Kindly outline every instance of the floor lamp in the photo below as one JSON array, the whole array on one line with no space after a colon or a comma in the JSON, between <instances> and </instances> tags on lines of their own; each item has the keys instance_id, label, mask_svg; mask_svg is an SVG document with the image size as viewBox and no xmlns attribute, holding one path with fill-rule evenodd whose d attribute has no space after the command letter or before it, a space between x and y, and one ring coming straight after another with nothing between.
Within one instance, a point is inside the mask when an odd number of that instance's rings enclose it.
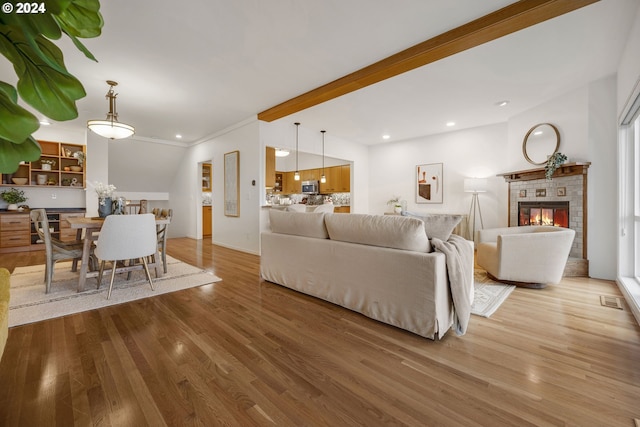
<instances>
[{"instance_id":1,"label":"floor lamp","mask_svg":"<svg viewBox=\"0 0 640 427\"><path fill-rule=\"evenodd\" d=\"M467 192L473 193L469 213L467 220L468 228L469 230L469 223L472 222L471 233L468 239L475 241L476 223L476 210L480 219L480 229L484 228L480 205L479 202L478 194L486 191L487 180L480 178L466 178L464 181L464 191Z\"/></svg>"}]
</instances>

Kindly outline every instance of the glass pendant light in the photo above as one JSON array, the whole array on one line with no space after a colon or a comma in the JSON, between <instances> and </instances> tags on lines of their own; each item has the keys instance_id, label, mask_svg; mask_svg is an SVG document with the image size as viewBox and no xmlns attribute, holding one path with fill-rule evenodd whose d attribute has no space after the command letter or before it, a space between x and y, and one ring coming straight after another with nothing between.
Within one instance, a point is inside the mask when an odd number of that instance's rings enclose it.
<instances>
[{"instance_id":1,"label":"glass pendant light","mask_svg":"<svg viewBox=\"0 0 640 427\"><path fill-rule=\"evenodd\" d=\"M118 121L118 115L116 109L116 100L117 94L114 93L113 89L118 83L114 81L108 80L107 83L110 87L105 97L109 100L109 111L107 114L106 120L90 120L87 122L87 126L90 130L103 137L111 139L120 139L132 136L136 132L133 126Z\"/></svg>"},{"instance_id":2,"label":"glass pendant light","mask_svg":"<svg viewBox=\"0 0 640 427\"><path fill-rule=\"evenodd\" d=\"M300 123L296 122L297 123L294 123L296 127L296 169L294 174L294 178L295 182L300 180L300 175L298 167L298 131Z\"/></svg>"},{"instance_id":3,"label":"glass pendant light","mask_svg":"<svg viewBox=\"0 0 640 427\"><path fill-rule=\"evenodd\" d=\"M326 130L321 130L322 136L322 174L320 179L320 183L326 183L325 168L325 158L324 154L325 140L325 134Z\"/></svg>"}]
</instances>

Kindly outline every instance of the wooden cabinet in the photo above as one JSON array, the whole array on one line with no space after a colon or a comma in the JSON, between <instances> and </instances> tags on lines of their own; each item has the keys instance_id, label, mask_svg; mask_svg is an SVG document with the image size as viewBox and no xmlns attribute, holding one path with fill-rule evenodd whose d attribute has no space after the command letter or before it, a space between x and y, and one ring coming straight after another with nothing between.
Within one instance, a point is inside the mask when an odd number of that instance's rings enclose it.
<instances>
[{"instance_id":1,"label":"wooden cabinet","mask_svg":"<svg viewBox=\"0 0 640 427\"><path fill-rule=\"evenodd\" d=\"M341 166L337 166L325 168L326 183L320 183L320 194L327 194L341 192L350 192L350 165L343 165Z\"/></svg>"},{"instance_id":2,"label":"wooden cabinet","mask_svg":"<svg viewBox=\"0 0 640 427\"><path fill-rule=\"evenodd\" d=\"M320 175L321 173L319 169L308 169L306 170L301 170L300 173L301 177L301 181L307 181L318 180L320 179Z\"/></svg>"},{"instance_id":3,"label":"wooden cabinet","mask_svg":"<svg viewBox=\"0 0 640 427\"><path fill-rule=\"evenodd\" d=\"M283 172L283 194L297 194L301 193L301 180L297 181L294 178L294 173L296 173L292 171L290 172Z\"/></svg>"},{"instance_id":4,"label":"wooden cabinet","mask_svg":"<svg viewBox=\"0 0 640 427\"><path fill-rule=\"evenodd\" d=\"M1 174L1 185L14 186L18 185L33 186L75 187L82 190L85 186L86 180L85 162L86 146L75 144L46 141L39 141L42 153L40 159L32 162L21 164L16 172L12 174ZM15 184L14 179L26 179L26 184Z\"/></svg>"},{"instance_id":5,"label":"wooden cabinet","mask_svg":"<svg viewBox=\"0 0 640 427\"><path fill-rule=\"evenodd\" d=\"M350 180L351 176L350 169L350 165L342 165L341 167L340 165L341 170L341 174L340 187L339 192L349 192L351 191L350 186Z\"/></svg>"},{"instance_id":6,"label":"wooden cabinet","mask_svg":"<svg viewBox=\"0 0 640 427\"><path fill-rule=\"evenodd\" d=\"M208 192L212 191L212 168L211 164L207 163L203 163L202 168L202 191Z\"/></svg>"},{"instance_id":7,"label":"wooden cabinet","mask_svg":"<svg viewBox=\"0 0 640 427\"><path fill-rule=\"evenodd\" d=\"M203 233L203 237L212 235L212 206L203 206L202 219Z\"/></svg>"},{"instance_id":8,"label":"wooden cabinet","mask_svg":"<svg viewBox=\"0 0 640 427\"><path fill-rule=\"evenodd\" d=\"M350 213L350 206L338 206L334 208L334 213Z\"/></svg>"},{"instance_id":9,"label":"wooden cabinet","mask_svg":"<svg viewBox=\"0 0 640 427\"><path fill-rule=\"evenodd\" d=\"M27 211L23 213L0 213L0 253L41 250L44 250L44 245L37 233L34 225L30 219L30 215ZM85 209L47 209L47 215L52 237L67 242L73 241L77 239L77 230L71 229L69 224L65 219L73 217L85 217Z\"/></svg>"},{"instance_id":10,"label":"wooden cabinet","mask_svg":"<svg viewBox=\"0 0 640 427\"><path fill-rule=\"evenodd\" d=\"M0 248L5 252L11 252L14 248L25 247L29 247L30 243L29 233L30 227L30 218L28 213L8 213L0 215Z\"/></svg>"},{"instance_id":11,"label":"wooden cabinet","mask_svg":"<svg viewBox=\"0 0 640 427\"><path fill-rule=\"evenodd\" d=\"M265 174L265 187L271 189L275 187L276 181L276 163L275 148L271 147L266 147L266 158L265 165L266 163Z\"/></svg>"}]
</instances>

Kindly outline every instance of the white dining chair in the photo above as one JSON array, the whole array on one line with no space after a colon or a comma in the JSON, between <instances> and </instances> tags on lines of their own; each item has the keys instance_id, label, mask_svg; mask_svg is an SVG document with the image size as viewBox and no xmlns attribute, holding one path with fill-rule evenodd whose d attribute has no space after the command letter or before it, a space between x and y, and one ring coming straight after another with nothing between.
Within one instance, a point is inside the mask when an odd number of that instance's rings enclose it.
<instances>
[{"instance_id":1,"label":"white dining chair","mask_svg":"<svg viewBox=\"0 0 640 427\"><path fill-rule=\"evenodd\" d=\"M313 212L315 213L324 212L329 213L333 213L334 211L334 205L330 203L324 203L326 204L319 205L315 208Z\"/></svg>"},{"instance_id":2,"label":"white dining chair","mask_svg":"<svg viewBox=\"0 0 640 427\"><path fill-rule=\"evenodd\" d=\"M111 276L107 299L110 299L118 261L141 259L143 264L146 277L153 291L155 290L148 267L147 258L157 253L157 239L155 218L152 213L137 215L111 215L106 218L100 232L95 251L95 255L101 260L98 278L98 288L100 287L106 261L110 261L112 265Z\"/></svg>"}]
</instances>

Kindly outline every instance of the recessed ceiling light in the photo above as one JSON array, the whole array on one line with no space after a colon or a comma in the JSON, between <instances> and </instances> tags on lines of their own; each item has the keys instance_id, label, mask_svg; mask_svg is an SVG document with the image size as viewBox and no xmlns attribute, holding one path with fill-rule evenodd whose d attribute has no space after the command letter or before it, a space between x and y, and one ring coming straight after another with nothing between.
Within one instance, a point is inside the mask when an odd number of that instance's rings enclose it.
<instances>
[{"instance_id":1,"label":"recessed ceiling light","mask_svg":"<svg viewBox=\"0 0 640 427\"><path fill-rule=\"evenodd\" d=\"M382 139L386 140L390 139L390 135L386 134L384 134L383 136L382 134Z\"/></svg>"},{"instance_id":2,"label":"recessed ceiling light","mask_svg":"<svg viewBox=\"0 0 640 427\"><path fill-rule=\"evenodd\" d=\"M40 124L44 126L47 126L51 124L50 122L44 119L38 122L40 123Z\"/></svg>"},{"instance_id":3,"label":"recessed ceiling light","mask_svg":"<svg viewBox=\"0 0 640 427\"><path fill-rule=\"evenodd\" d=\"M451 121L449 122L448 123L447 121L446 126L449 127L455 126L455 122Z\"/></svg>"},{"instance_id":4,"label":"recessed ceiling light","mask_svg":"<svg viewBox=\"0 0 640 427\"><path fill-rule=\"evenodd\" d=\"M182 137L182 135L180 134L176 134L176 138L179 139L183 138Z\"/></svg>"},{"instance_id":5,"label":"recessed ceiling light","mask_svg":"<svg viewBox=\"0 0 640 427\"><path fill-rule=\"evenodd\" d=\"M532 135L538 136L543 134L543 131L537 131Z\"/></svg>"},{"instance_id":6,"label":"recessed ceiling light","mask_svg":"<svg viewBox=\"0 0 640 427\"><path fill-rule=\"evenodd\" d=\"M508 100L505 100L498 102L495 104L499 107L503 107L509 104L509 101Z\"/></svg>"}]
</instances>

